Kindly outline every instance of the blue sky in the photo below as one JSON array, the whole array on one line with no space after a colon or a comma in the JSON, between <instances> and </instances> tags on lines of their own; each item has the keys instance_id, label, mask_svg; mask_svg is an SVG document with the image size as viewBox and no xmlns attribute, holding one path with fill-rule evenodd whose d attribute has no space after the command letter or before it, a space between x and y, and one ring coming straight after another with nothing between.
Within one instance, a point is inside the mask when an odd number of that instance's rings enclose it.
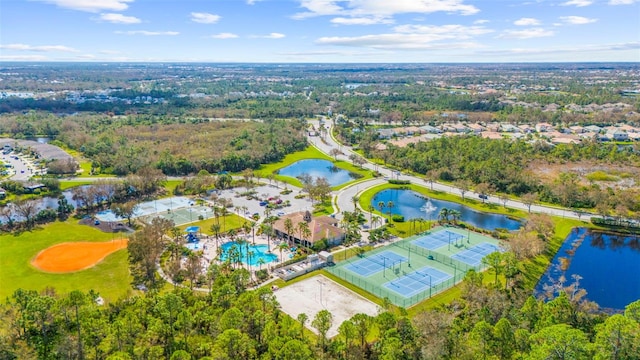
<instances>
[{"instance_id":1,"label":"blue sky","mask_svg":"<svg viewBox=\"0 0 640 360\"><path fill-rule=\"evenodd\" d=\"M0 61L101 61L270 62L464 62L640 61L640 0L272 0L3 0L0 4Z\"/></svg>"}]
</instances>

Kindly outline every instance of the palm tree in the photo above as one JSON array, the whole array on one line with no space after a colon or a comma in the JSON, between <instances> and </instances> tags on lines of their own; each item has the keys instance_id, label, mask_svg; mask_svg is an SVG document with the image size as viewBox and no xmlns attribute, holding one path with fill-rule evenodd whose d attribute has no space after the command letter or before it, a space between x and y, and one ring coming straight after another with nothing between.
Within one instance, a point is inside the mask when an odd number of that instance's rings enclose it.
<instances>
[{"instance_id":1,"label":"palm tree","mask_svg":"<svg viewBox=\"0 0 640 360\"><path fill-rule=\"evenodd\" d=\"M260 257L257 262L259 266L259 271L261 271L261 269L262 265L266 264L266 260L265 262L264 258Z\"/></svg>"},{"instance_id":2,"label":"palm tree","mask_svg":"<svg viewBox=\"0 0 640 360\"><path fill-rule=\"evenodd\" d=\"M393 201L388 201L387 204L389 218L391 218L391 211L393 210L391 210L395 205Z\"/></svg>"},{"instance_id":3,"label":"palm tree","mask_svg":"<svg viewBox=\"0 0 640 360\"><path fill-rule=\"evenodd\" d=\"M359 209L357 205L358 201L359 201L359 197L357 196L353 196L351 199L352 202L354 206L354 210L356 213Z\"/></svg>"},{"instance_id":4,"label":"palm tree","mask_svg":"<svg viewBox=\"0 0 640 360\"><path fill-rule=\"evenodd\" d=\"M222 216L223 220L223 231L227 230L226 229L226 216L228 215L228 211L227 211L226 207L222 207L220 211L220 215Z\"/></svg>"},{"instance_id":5,"label":"palm tree","mask_svg":"<svg viewBox=\"0 0 640 360\"><path fill-rule=\"evenodd\" d=\"M304 234L306 234L306 231L309 231L309 225L306 221L302 221L297 224L299 239L302 246L303 244Z\"/></svg>"},{"instance_id":6,"label":"palm tree","mask_svg":"<svg viewBox=\"0 0 640 360\"><path fill-rule=\"evenodd\" d=\"M211 225L210 229L213 234L214 235L216 240L216 243L219 247L219 240L220 230L221 228L219 224L215 224L215 223Z\"/></svg>"},{"instance_id":7,"label":"palm tree","mask_svg":"<svg viewBox=\"0 0 640 360\"><path fill-rule=\"evenodd\" d=\"M368 208L369 213L370 217L370 223L372 223L373 212L375 209L376 208L372 205L369 205Z\"/></svg>"},{"instance_id":8,"label":"palm tree","mask_svg":"<svg viewBox=\"0 0 640 360\"><path fill-rule=\"evenodd\" d=\"M289 248L288 244L284 242L283 242L278 245L278 249L280 253L281 262L283 262L283 258L282 253L284 250L288 250Z\"/></svg>"},{"instance_id":9,"label":"palm tree","mask_svg":"<svg viewBox=\"0 0 640 360\"><path fill-rule=\"evenodd\" d=\"M440 222L448 222L449 218L449 212L450 210L446 208L442 208L438 215L438 218Z\"/></svg>"},{"instance_id":10,"label":"palm tree","mask_svg":"<svg viewBox=\"0 0 640 360\"><path fill-rule=\"evenodd\" d=\"M256 253L248 249L247 254L247 264L250 275L251 273L251 259L255 254ZM247 249L248 247L248 242L247 244Z\"/></svg>"},{"instance_id":11,"label":"palm tree","mask_svg":"<svg viewBox=\"0 0 640 360\"><path fill-rule=\"evenodd\" d=\"M377 204L379 208L381 213L383 213L383 209L384 209L386 204L385 203L384 201L379 201L378 204Z\"/></svg>"},{"instance_id":12,"label":"palm tree","mask_svg":"<svg viewBox=\"0 0 640 360\"><path fill-rule=\"evenodd\" d=\"M453 209L451 209L450 211L449 209L449 214L447 215L451 216L453 222L455 223L459 220L461 216L461 212L457 210Z\"/></svg>"},{"instance_id":13,"label":"palm tree","mask_svg":"<svg viewBox=\"0 0 640 360\"><path fill-rule=\"evenodd\" d=\"M285 219L284 224L285 231L287 232L288 240L289 244L291 244L292 240L291 242L292 235L294 231L294 226L292 221L290 218L286 218L288 219Z\"/></svg>"}]
</instances>

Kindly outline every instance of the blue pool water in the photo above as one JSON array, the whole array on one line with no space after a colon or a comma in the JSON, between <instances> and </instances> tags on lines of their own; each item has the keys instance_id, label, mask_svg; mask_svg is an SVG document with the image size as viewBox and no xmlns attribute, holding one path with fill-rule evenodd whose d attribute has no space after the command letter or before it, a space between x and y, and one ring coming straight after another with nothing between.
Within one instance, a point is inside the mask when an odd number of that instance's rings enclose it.
<instances>
[{"instance_id":1,"label":"blue pool water","mask_svg":"<svg viewBox=\"0 0 640 360\"><path fill-rule=\"evenodd\" d=\"M249 264L252 266L259 266L258 262L261 257L264 261L266 265L271 262L277 261L278 257L275 254L267 252L268 246L266 245L253 245L249 244L248 251L254 252L250 258ZM221 260L224 261L227 259L229 249L234 246L240 251L240 256L241 262L247 264L247 247L246 245L239 246L237 242L228 242L221 245L223 251L221 255Z\"/></svg>"},{"instance_id":2,"label":"blue pool water","mask_svg":"<svg viewBox=\"0 0 640 360\"><path fill-rule=\"evenodd\" d=\"M391 189L387 189L377 193L373 198L371 204L376 210L380 210L378 203L383 200L385 207L381 209L383 213L387 214L389 209L385 205L391 200L394 206L390 209L392 214L398 214L404 216L406 221L413 218L422 218L428 220L437 220L439 212L444 208L456 210L461 213L460 220L476 227L492 230L499 228L510 230L517 230L522 226L519 221L511 219L504 215L488 213L476 211L464 205L447 201L432 199L428 200L418 193L411 190Z\"/></svg>"},{"instance_id":3,"label":"blue pool water","mask_svg":"<svg viewBox=\"0 0 640 360\"><path fill-rule=\"evenodd\" d=\"M640 270L640 237L629 236L593 231L583 228L575 228L565 240L546 272L540 280L536 287L536 294L544 293L544 287L553 284L561 275L566 279L565 286L569 285L574 281L572 275L580 275L579 286L587 291L586 298L599 304L602 308L621 311L627 304L640 299L640 278L637 274ZM566 270L560 268L561 258L568 263Z\"/></svg>"},{"instance_id":4,"label":"blue pool water","mask_svg":"<svg viewBox=\"0 0 640 360\"><path fill-rule=\"evenodd\" d=\"M310 175L311 177L316 178L325 177L331 186L337 186L352 180L355 179L355 175L349 171L335 167L333 163L327 160L315 159L304 159L296 162L278 171L278 174L293 177L297 177L305 173Z\"/></svg>"}]
</instances>

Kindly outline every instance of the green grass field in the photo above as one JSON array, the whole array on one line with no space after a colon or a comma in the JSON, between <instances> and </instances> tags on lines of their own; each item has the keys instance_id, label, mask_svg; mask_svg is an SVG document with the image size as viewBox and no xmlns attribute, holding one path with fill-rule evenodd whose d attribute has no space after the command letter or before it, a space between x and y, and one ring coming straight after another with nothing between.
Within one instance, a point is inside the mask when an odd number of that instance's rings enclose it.
<instances>
[{"instance_id":1,"label":"green grass field","mask_svg":"<svg viewBox=\"0 0 640 360\"><path fill-rule=\"evenodd\" d=\"M93 268L69 274L53 274L41 272L30 265L30 261L41 251L58 243L78 241L100 242L113 240L119 234L104 233L91 227L77 224L76 220L70 220L66 222L58 222L39 227L30 232L24 232L18 235L10 234L4 234L0 236L0 298L4 299L20 288L42 291L45 287L54 287L58 293L65 293L76 289L84 291L95 290L107 301L115 301L131 292L131 278L129 273L126 250L121 250L110 255Z\"/></svg>"},{"instance_id":2,"label":"green grass field","mask_svg":"<svg viewBox=\"0 0 640 360\"><path fill-rule=\"evenodd\" d=\"M225 218L219 217L220 231L223 232L223 225L226 231L228 231L231 229L237 229L241 228L244 223L250 221L246 219L235 214L231 213L224 217ZM188 227L193 226L199 226L201 233L209 235L213 235L213 233L210 226L217 222L216 221L215 217L204 220L178 226L179 229L184 230Z\"/></svg>"}]
</instances>

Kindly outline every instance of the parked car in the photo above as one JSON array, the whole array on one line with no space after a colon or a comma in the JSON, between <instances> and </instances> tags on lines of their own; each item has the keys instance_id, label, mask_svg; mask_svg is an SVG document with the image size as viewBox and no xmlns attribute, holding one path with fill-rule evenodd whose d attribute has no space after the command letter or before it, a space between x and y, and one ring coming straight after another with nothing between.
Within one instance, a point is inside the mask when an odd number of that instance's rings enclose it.
<instances>
[{"instance_id":1,"label":"parked car","mask_svg":"<svg viewBox=\"0 0 640 360\"><path fill-rule=\"evenodd\" d=\"M479 198L485 200L489 199L488 198L488 196L483 194L479 194Z\"/></svg>"}]
</instances>

